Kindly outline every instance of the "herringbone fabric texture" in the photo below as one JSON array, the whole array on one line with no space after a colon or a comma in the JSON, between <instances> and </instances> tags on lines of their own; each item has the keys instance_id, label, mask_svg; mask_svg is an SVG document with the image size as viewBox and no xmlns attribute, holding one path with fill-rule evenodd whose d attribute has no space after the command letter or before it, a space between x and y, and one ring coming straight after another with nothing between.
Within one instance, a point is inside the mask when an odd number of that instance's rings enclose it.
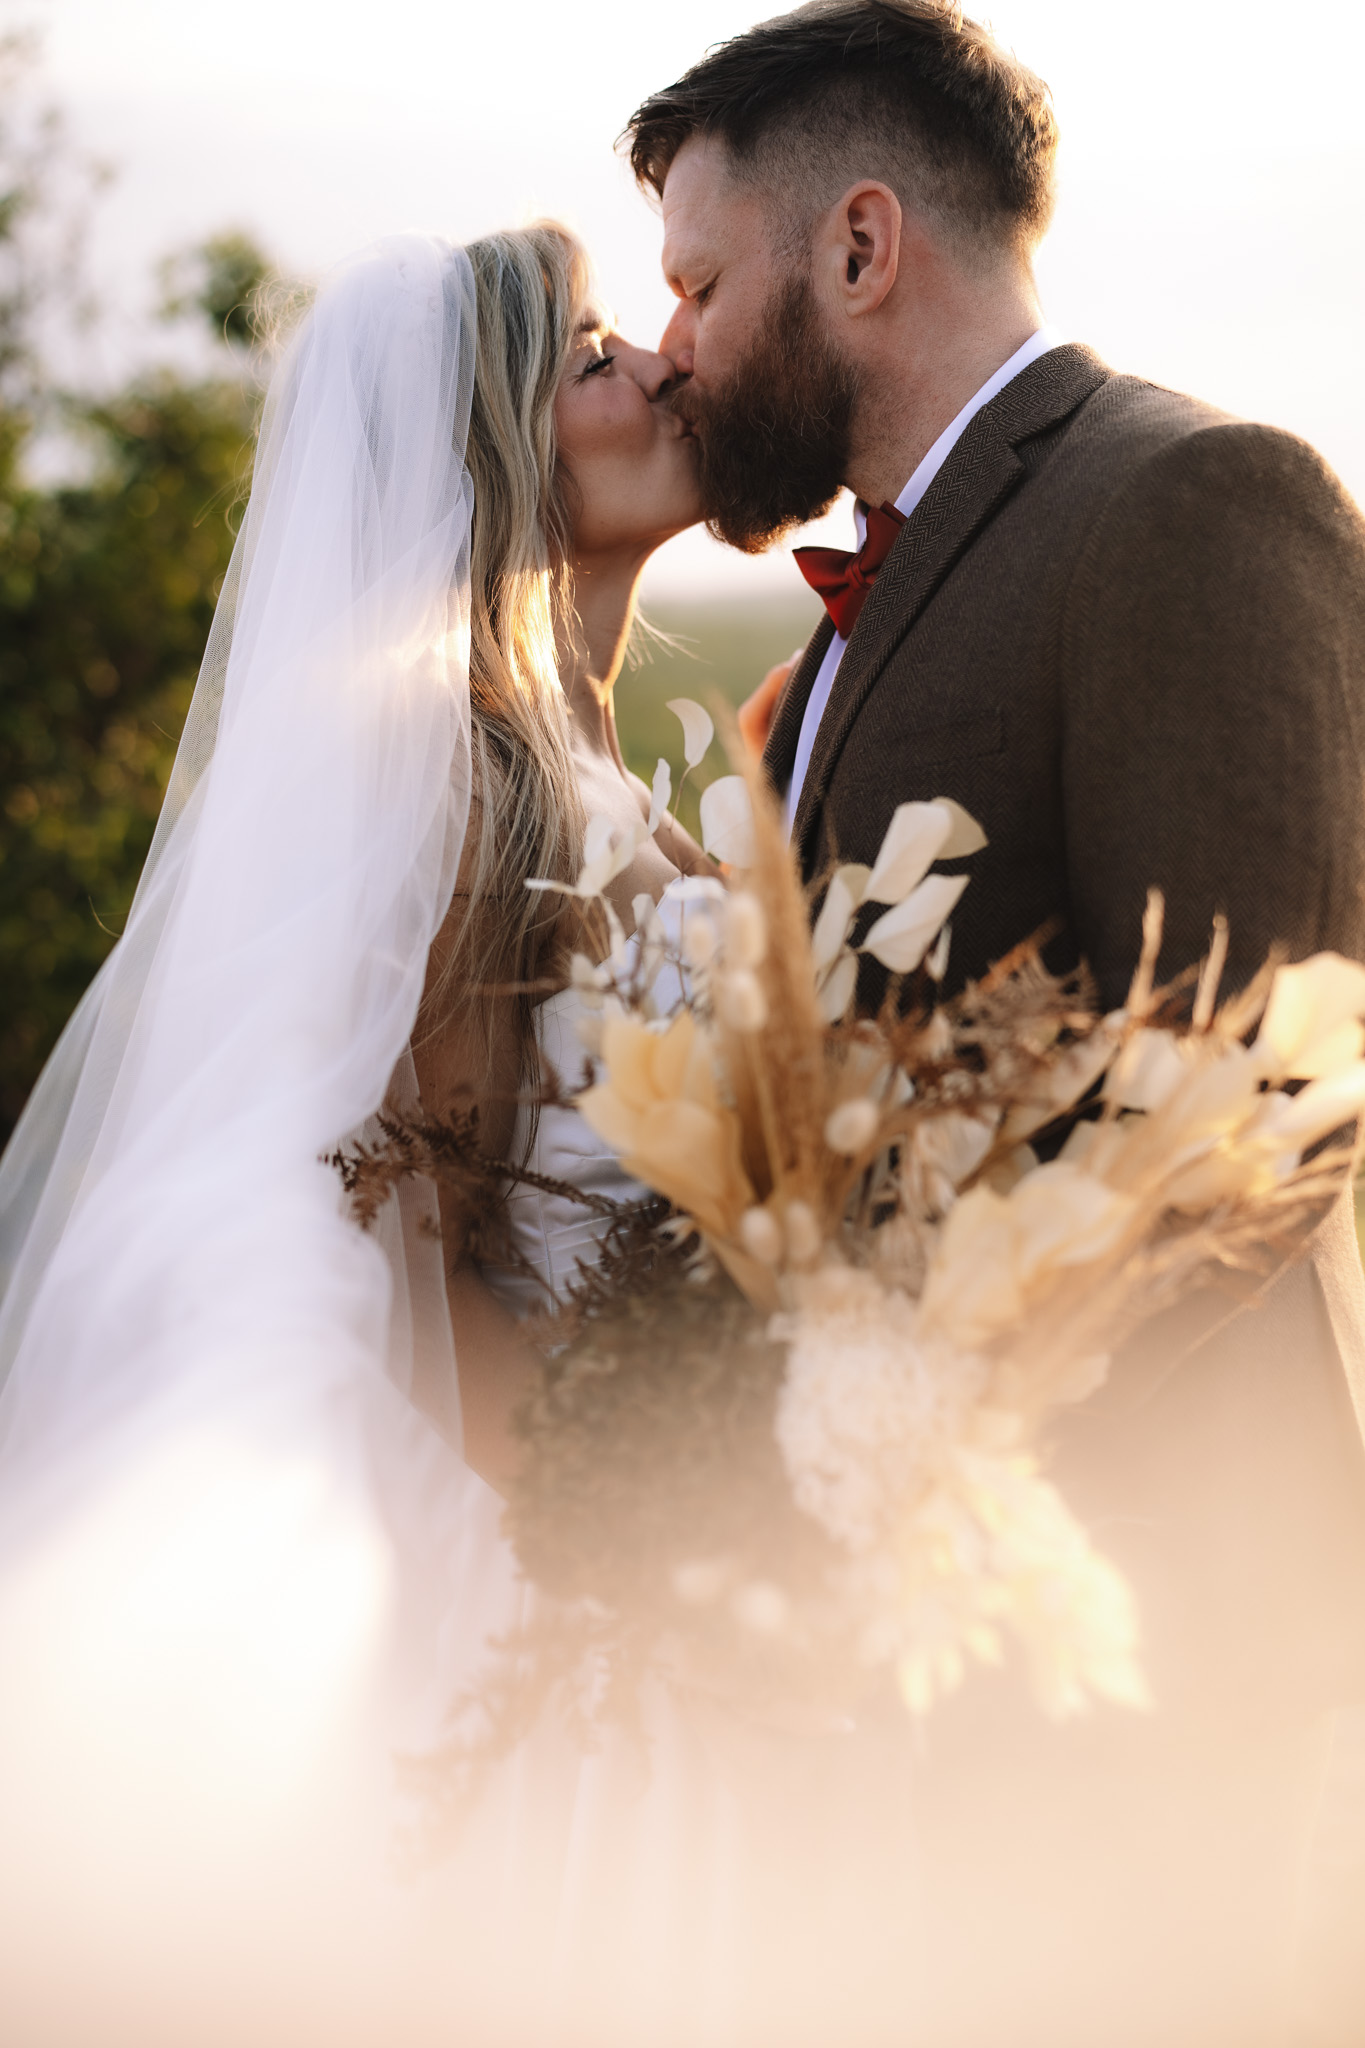
<instances>
[{"instance_id":1,"label":"herringbone fabric texture","mask_svg":"<svg viewBox=\"0 0 1365 2048\"><path fill-rule=\"evenodd\" d=\"M896 803L948 794L980 820L989 838L954 918L950 982L974 976L1051 919L1055 964L1090 963L1106 1005L1122 1002L1137 954L1147 888L1167 896L1166 969L1187 967L1205 952L1215 911L1230 919L1229 983L1247 980L1275 945L1298 957L1324 946L1365 958L1365 522L1320 457L1298 440L1107 369L1089 350L1068 345L1037 359L976 416L898 539L853 632L816 740L793 828L803 867L814 878L834 859L871 861ZM1129 1349L1110 1396L1068 1432L1059 1452L1097 1514L1134 1531L1126 1561L1151 1598L1160 1673L1178 1690L1195 1667L1229 1687L1285 1685L1324 1699L1365 1684L1365 1463L1345 1392L1348 1374L1365 1414L1365 1300L1352 1231L1339 1216L1276 1281L1261 1306L1230 1318L1227 1295L1204 1298ZM830 637L823 621L780 704L766 758L775 785L786 787L806 700Z\"/></svg>"}]
</instances>

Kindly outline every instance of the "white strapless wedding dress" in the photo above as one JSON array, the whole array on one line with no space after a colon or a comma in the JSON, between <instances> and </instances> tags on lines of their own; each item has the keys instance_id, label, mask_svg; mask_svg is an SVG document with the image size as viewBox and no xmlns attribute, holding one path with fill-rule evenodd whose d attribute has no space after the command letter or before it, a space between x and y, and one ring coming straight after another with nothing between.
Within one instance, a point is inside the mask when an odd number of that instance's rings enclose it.
<instances>
[{"instance_id":1,"label":"white strapless wedding dress","mask_svg":"<svg viewBox=\"0 0 1365 2048\"><path fill-rule=\"evenodd\" d=\"M587 1756L550 1711L490 1779L444 1857L400 1881L391 1860L406 1797L395 1793L395 1759L436 1748L451 1699L487 1674L491 1648L534 1599L501 1532L501 1502L428 1426L393 1379L339 1369L319 1384L302 1379L285 1330L277 1356L233 1357L188 1408L176 1395L96 1439L79 1511L63 1493L45 1543L42 1496L23 1502L20 1562L0 1578L0 1997L18 2048L83 2048L91 2038L164 2047L380 2048L908 2048L920 1979L910 1728L901 1717L854 1731L784 1734L656 1683L643 1703L648 1750L610 1729ZM354 1261L388 1260L391 1372L424 1341L450 1346L431 1187L410 1182L370 1242L347 1235ZM522 1249L554 1295L593 1254L601 1223L556 1197L522 1189L512 1215ZM528 1157L543 1172L616 1196L634 1192L617 1162L570 1110L543 1111ZM581 1069L578 997L566 991L539 1013L544 1054L568 1076ZM517 1308L530 1307L534 1286L490 1276Z\"/></svg>"}]
</instances>

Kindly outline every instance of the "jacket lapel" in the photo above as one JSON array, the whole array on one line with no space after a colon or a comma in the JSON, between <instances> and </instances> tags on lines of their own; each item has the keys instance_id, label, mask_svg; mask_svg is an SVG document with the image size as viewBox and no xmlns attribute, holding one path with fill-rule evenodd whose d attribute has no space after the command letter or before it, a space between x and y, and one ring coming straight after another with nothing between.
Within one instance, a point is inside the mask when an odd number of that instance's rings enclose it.
<instances>
[{"instance_id":1,"label":"jacket lapel","mask_svg":"<svg viewBox=\"0 0 1365 2048\"><path fill-rule=\"evenodd\" d=\"M813 749L791 835L803 858L835 763L852 724L891 654L905 637L956 560L1004 504L1026 473L1016 444L1061 422L1111 374L1090 350L1069 344L1035 360L973 418L904 528L880 573L849 640ZM804 677L817 641L822 649L806 681L790 744L793 757L802 714L831 632L818 633L778 710L783 723L796 683Z\"/></svg>"},{"instance_id":2,"label":"jacket lapel","mask_svg":"<svg viewBox=\"0 0 1365 2048\"><path fill-rule=\"evenodd\" d=\"M823 614L798 664L789 678L778 703L763 754L763 767L775 792L782 797L790 783L802 722L811 691L834 633L833 623L827 612Z\"/></svg>"}]
</instances>

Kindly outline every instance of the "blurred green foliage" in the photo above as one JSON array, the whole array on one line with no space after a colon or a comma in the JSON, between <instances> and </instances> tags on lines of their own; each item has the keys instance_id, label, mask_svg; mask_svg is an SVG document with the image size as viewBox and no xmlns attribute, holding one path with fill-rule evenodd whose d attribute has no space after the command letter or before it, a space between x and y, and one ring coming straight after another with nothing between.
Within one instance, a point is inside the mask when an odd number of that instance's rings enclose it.
<instances>
[{"instance_id":1,"label":"blurred green foliage","mask_svg":"<svg viewBox=\"0 0 1365 2048\"><path fill-rule=\"evenodd\" d=\"M243 490L253 409L238 380L185 385L163 377L99 404L70 407L71 425L84 433L94 462L90 482L42 490L22 481L12 431L0 480L0 989L0 1122L10 1127L66 1018L122 926L151 837L233 539L230 515Z\"/></svg>"},{"instance_id":2,"label":"blurred green foliage","mask_svg":"<svg viewBox=\"0 0 1365 2048\"><path fill-rule=\"evenodd\" d=\"M193 381L167 372L138 378L114 394L67 389L50 365L51 344L88 327L94 313L83 275L85 210L107 174L70 150L59 116L33 101L33 44L0 35L0 1144L5 1139L66 1020L121 930L146 856L246 493L257 401L252 362L256 309L276 279L251 238L228 231L160 265L162 316L206 325L218 348L219 374ZM735 704L810 631L813 601L798 593L790 606L661 607L654 621L676 644L646 643L645 661L622 676L616 698L623 745L631 764L649 780L660 754L681 770L680 730L665 701L674 695ZM682 814L695 831L697 793L726 764L719 745L685 787ZM44 482L41 454L59 441L67 480Z\"/></svg>"},{"instance_id":3,"label":"blurred green foliage","mask_svg":"<svg viewBox=\"0 0 1365 2048\"><path fill-rule=\"evenodd\" d=\"M672 698L691 697L718 718L726 707L735 707L753 690L768 670L805 643L820 616L819 604L798 581L794 570L791 600L648 606L649 621L666 637L664 642L644 638L640 665L626 667L615 688L615 710L623 752L630 767L649 783L659 756L669 761L677 788L682 768L681 727L666 705ZM729 770L720 732L702 766L688 775L678 808L680 819L695 835L698 830L697 799L709 781Z\"/></svg>"},{"instance_id":4,"label":"blurred green foliage","mask_svg":"<svg viewBox=\"0 0 1365 2048\"><path fill-rule=\"evenodd\" d=\"M70 390L51 363L94 316L82 266L86 209L106 175L70 150L58 115L34 101L32 41L0 37L0 1143L7 1134L63 1024L122 927L151 836L245 495L256 406L244 312L268 267L246 236L225 234L173 261L183 301L166 312L207 322L220 344L221 373L194 381L167 373L141 377L114 394ZM47 482L55 452L67 480Z\"/></svg>"},{"instance_id":5,"label":"blurred green foliage","mask_svg":"<svg viewBox=\"0 0 1365 2048\"><path fill-rule=\"evenodd\" d=\"M272 277L271 266L253 239L239 231L228 231L212 237L189 251L169 257L160 266L163 318L176 319L196 314L206 319L212 332L231 346L249 347L255 338L256 315L259 296Z\"/></svg>"}]
</instances>

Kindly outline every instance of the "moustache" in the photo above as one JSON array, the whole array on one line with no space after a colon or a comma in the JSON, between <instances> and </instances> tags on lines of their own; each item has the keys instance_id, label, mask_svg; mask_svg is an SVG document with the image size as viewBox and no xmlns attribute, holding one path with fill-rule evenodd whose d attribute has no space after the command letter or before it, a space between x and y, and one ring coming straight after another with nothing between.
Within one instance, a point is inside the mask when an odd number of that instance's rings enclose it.
<instances>
[{"instance_id":1,"label":"moustache","mask_svg":"<svg viewBox=\"0 0 1365 2048\"><path fill-rule=\"evenodd\" d=\"M681 421L691 434L697 434L699 425L705 416L706 409L704 403L693 391L688 383L672 394L667 402L670 413Z\"/></svg>"}]
</instances>

